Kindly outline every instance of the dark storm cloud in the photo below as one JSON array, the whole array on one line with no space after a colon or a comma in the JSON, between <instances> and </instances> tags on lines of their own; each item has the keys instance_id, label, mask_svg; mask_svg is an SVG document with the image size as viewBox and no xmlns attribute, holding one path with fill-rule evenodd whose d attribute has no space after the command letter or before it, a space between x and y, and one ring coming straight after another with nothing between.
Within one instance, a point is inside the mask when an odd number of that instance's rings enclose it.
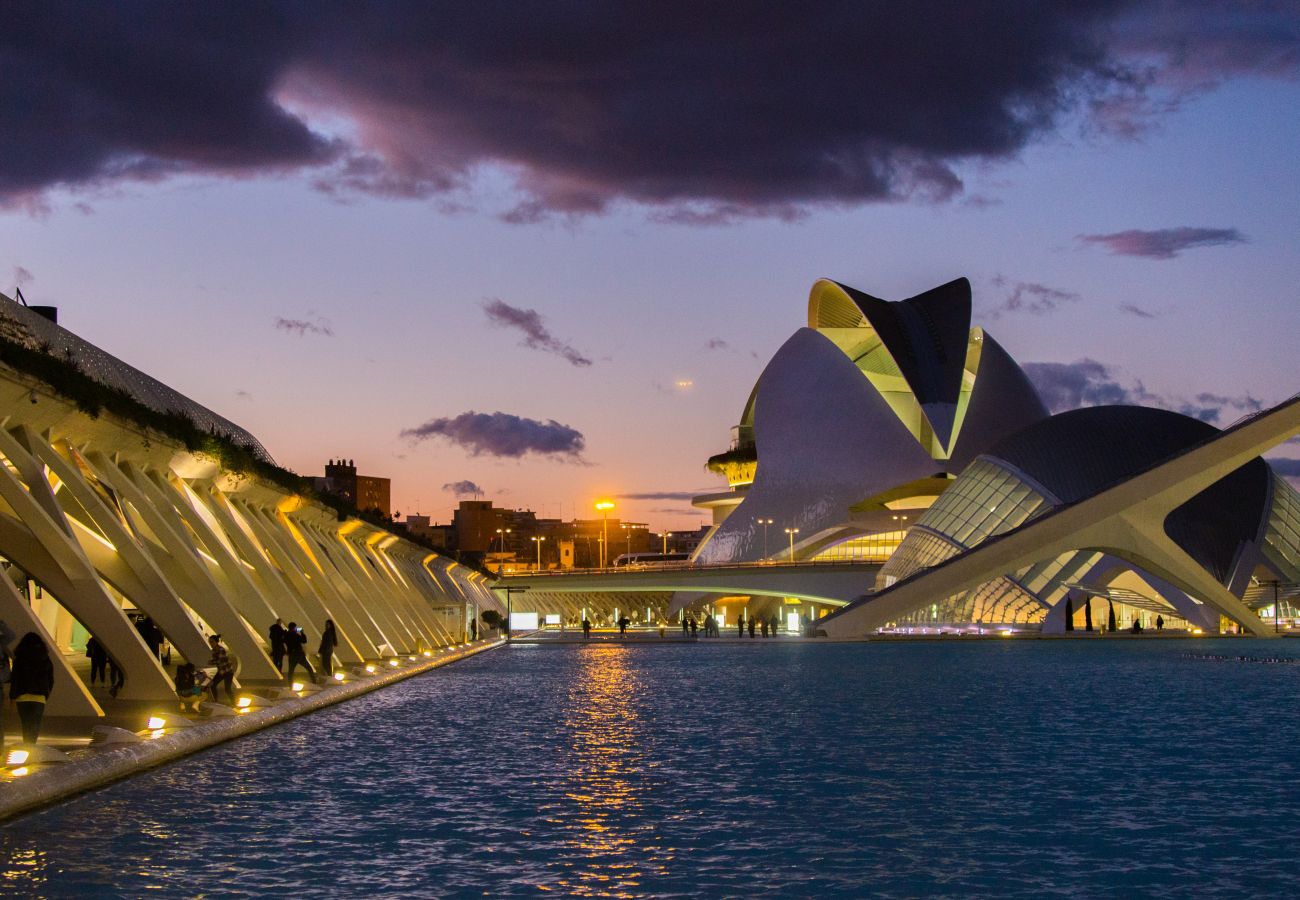
<instances>
[{"instance_id":1,"label":"dark storm cloud","mask_svg":"<svg viewBox=\"0 0 1300 900\"><path fill-rule=\"evenodd\" d=\"M308 335L333 336L334 334L331 324L325 319L317 317L313 320L285 318L278 316L274 318L274 327L278 330L304 337Z\"/></svg>"},{"instance_id":2,"label":"dark storm cloud","mask_svg":"<svg viewBox=\"0 0 1300 900\"><path fill-rule=\"evenodd\" d=\"M1087 406L1114 405L1138 405L1158 407L1171 410L1221 426L1228 423L1228 418L1258 411L1263 403L1249 395L1233 396L1202 392L1189 399L1149 392L1140 380L1125 379L1115 368L1094 360L1085 358L1072 363L1026 363L1023 368L1045 404L1054 413Z\"/></svg>"},{"instance_id":3,"label":"dark storm cloud","mask_svg":"<svg viewBox=\"0 0 1300 900\"><path fill-rule=\"evenodd\" d=\"M546 327L542 316L535 310L515 307L499 299L494 298L482 303L485 314L491 324L516 330L524 336L519 345L560 356L575 367L587 367L592 365L592 361L568 344L554 337Z\"/></svg>"},{"instance_id":4,"label":"dark storm cloud","mask_svg":"<svg viewBox=\"0 0 1300 900\"><path fill-rule=\"evenodd\" d=\"M446 483L442 485L442 490L453 493L456 497L480 495L484 493L483 488L473 481L467 480L461 480L454 482Z\"/></svg>"},{"instance_id":5,"label":"dark storm cloud","mask_svg":"<svg viewBox=\"0 0 1300 900\"><path fill-rule=\"evenodd\" d=\"M708 223L759 215L795 218L812 206L954 196L964 188L959 172L966 163L1010 158L1078 109L1151 117L1176 96L1242 73L1286 78L1295 74L1294 9L1282 5L1221 12L1214 5L1094 0L1047 4L1031 0L974 6L960 1L899 4L714 3L677 0L645 5L565 2L548 4L391 2L377 8L338 3L141 3L9 2L0 34L0 202L33 208L47 189L160 179L184 173L231 176L305 170L322 190L459 203L480 167L492 165L512 176L520 193L504 218L525 224L554 215L596 214L623 200L646 204L659 220Z\"/></svg>"},{"instance_id":6,"label":"dark storm cloud","mask_svg":"<svg viewBox=\"0 0 1300 900\"><path fill-rule=\"evenodd\" d=\"M1108 234L1080 235L1079 240L1085 243L1102 245L1112 254L1163 260L1174 258L1185 250L1197 247L1245 243L1247 238L1234 228L1179 227L1149 231L1130 230Z\"/></svg>"},{"instance_id":7,"label":"dark storm cloud","mask_svg":"<svg viewBox=\"0 0 1300 900\"><path fill-rule=\"evenodd\" d=\"M585 448L585 438L581 432L553 420L541 421L500 412L488 414L469 411L453 418L441 417L402 431L400 436L416 441L440 437L466 449L473 455L519 458L529 454L572 458L579 461Z\"/></svg>"}]
</instances>

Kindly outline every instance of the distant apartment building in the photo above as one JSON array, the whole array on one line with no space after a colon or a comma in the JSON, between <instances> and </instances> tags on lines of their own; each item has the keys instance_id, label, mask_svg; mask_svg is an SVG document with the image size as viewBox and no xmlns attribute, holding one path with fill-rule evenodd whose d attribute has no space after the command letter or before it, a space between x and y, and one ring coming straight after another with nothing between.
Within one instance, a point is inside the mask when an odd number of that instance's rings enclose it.
<instances>
[{"instance_id":1,"label":"distant apartment building","mask_svg":"<svg viewBox=\"0 0 1300 900\"><path fill-rule=\"evenodd\" d=\"M377 511L385 516L391 516L391 479L382 477L358 475L354 461L350 459L331 460L326 464L324 477L315 477L311 480L316 490L335 495L349 501L360 511Z\"/></svg>"}]
</instances>

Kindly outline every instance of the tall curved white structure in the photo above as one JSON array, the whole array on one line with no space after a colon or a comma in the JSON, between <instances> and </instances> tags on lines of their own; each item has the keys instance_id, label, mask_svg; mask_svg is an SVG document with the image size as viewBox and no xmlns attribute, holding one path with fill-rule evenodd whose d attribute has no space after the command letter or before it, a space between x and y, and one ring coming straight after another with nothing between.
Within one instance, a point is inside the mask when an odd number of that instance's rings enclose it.
<instances>
[{"instance_id":1,"label":"tall curved white structure","mask_svg":"<svg viewBox=\"0 0 1300 900\"><path fill-rule=\"evenodd\" d=\"M901 302L885 301L825 278L813 284L808 303L808 324L786 342L761 374L735 432L733 449L712 459L710 467L728 477L731 491L696 498L696 506L713 509L717 527L695 555L698 563L715 563L789 557L806 558L839 541L856 536L897 532L916 510L923 509L971 459L1001 438L1048 415L1025 375L1005 351L981 328L971 328L971 290L964 277Z\"/></svg>"}]
</instances>

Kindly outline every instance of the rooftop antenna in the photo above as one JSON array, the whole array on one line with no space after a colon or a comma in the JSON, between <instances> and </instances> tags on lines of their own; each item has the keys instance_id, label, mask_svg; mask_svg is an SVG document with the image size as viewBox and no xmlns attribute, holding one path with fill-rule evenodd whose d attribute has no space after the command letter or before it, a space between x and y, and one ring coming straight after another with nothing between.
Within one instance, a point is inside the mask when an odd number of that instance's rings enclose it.
<instances>
[{"instance_id":1,"label":"rooftop antenna","mask_svg":"<svg viewBox=\"0 0 1300 900\"><path fill-rule=\"evenodd\" d=\"M15 289L16 298L26 307L28 306L20 286L16 286Z\"/></svg>"}]
</instances>

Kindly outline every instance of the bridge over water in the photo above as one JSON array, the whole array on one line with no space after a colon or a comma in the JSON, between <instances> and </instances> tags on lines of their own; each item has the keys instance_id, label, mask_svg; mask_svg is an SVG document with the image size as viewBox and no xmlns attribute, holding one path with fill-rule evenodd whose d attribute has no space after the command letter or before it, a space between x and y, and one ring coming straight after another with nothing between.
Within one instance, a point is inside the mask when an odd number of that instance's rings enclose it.
<instances>
[{"instance_id":1,"label":"bridge over water","mask_svg":"<svg viewBox=\"0 0 1300 900\"><path fill-rule=\"evenodd\" d=\"M512 594L514 608L575 614L579 607L602 608L639 599L650 601L646 605L664 605L663 614L670 615L704 597L737 596L791 599L832 608L842 607L873 589L878 563L810 562L758 563L731 565L682 565L534 572L505 576L491 585L503 601Z\"/></svg>"}]
</instances>

